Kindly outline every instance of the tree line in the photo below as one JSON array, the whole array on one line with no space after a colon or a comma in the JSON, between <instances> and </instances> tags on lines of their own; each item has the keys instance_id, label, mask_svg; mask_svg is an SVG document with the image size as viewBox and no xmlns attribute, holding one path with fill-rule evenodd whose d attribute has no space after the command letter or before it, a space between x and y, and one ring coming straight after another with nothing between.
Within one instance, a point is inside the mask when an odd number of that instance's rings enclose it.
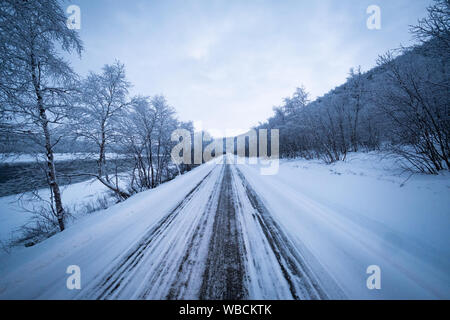
<instances>
[{"instance_id":1,"label":"tree line","mask_svg":"<svg viewBox=\"0 0 450 320\"><path fill-rule=\"evenodd\" d=\"M2 0L0 4L0 134L3 142L28 141L32 143L32 150L45 154L45 176L50 192L50 199L44 199L60 231L65 229L66 210L63 205L61 190L58 181L58 167L55 161L55 151L62 140L67 144L73 143L79 146L89 146L89 151L96 155L96 172L79 172L79 174L95 178L115 195L120 202L133 194L156 186L191 167L187 166L172 167L170 153L175 142L171 142L171 132L179 127L193 132L193 126L191 122L184 123L177 120L175 110L169 105L164 96L130 96L131 83L126 78L125 66L118 61L105 65L99 73L90 72L85 78L79 77L63 57L63 53L82 55L83 44L76 30L69 29L66 24L67 17L57 0ZM127 171L125 180L121 165L124 156L132 166ZM107 154L114 154L110 162Z\"/></svg>"},{"instance_id":2,"label":"tree line","mask_svg":"<svg viewBox=\"0 0 450 320\"><path fill-rule=\"evenodd\" d=\"M450 170L450 147L449 143L450 113L449 45L450 41L450 0L437 0L428 9L428 16L411 27L411 34L418 40L416 45L391 51L379 57L377 67L363 73L360 67L351 69L346 82L318 99L310 101L304 87L297 88L292 97L285 98L282 105L274 108L274 115L257 128L280 129L280 156L287 157L321 158L329 163L345 159L348 152L376 150L382 149L402 158L407 167L416 171L435 174L442 170Z\"/></svg>"}]
</instances>

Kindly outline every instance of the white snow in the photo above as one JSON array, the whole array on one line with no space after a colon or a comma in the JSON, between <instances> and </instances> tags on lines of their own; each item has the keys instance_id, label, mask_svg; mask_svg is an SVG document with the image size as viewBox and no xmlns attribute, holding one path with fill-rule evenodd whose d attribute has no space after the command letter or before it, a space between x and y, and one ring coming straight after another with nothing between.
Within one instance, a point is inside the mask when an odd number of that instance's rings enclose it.
<instances>
[{"instance_id":1,"label":"white snow","mask_svg":"<svg viewBox=\"0 0 450 320\"><path fill-rule=\"evenodd\" d=\"M116 258L125 252L142 237L147 229L163 217L176 204L211 170L211 166L204 165L158 187L158 188L140 193L121 203L92 215L86 216L64 231L32 247L24 248L9 255L5 253L0 256L0 299L68 299L73 298L79 293L75 290L71 291L66 288L66 268L70 265L79 265L82 271L82 283L87 285L100 273L111 266Z\"/></svg>"},{"instance_id":2,"label":"white snow","mask_svg":"<svg viewBox=\"0 0 450 320\"><path fill-rule=\"evenodd\" d=\"M32 222L32 214L26 210L40 203L29 194L24 195L15 195L0 197L0 240L4 245L14 238L21 226ZM80 213L85 213L83 208L87 203L95 204L96 200L106 194L108 190L105 186L95 179L90 180L65 186L61 186L63 204L69 211L74 213L76 219ZM47 189L42 189L38 191L40 197L47 200L50 196L50 191ZM67 221L70 225L71 220Z\"/></svg>"},{"instance_id":3,"label":"white snow","mask_svg":"<svg viewBox=\"0 0 450 320\"><path fill-rule=\"evenodd\" d=\"M278 174L270 176L260 174L260 166L246 164L237 166L277 221L294 242L318 277L325 275L336 282L348 299L369 299L450 298L450 238L448 234L450 226L450 176L447 172L438 176L401 174L396 163L375 153L350 154L345 162L327 165L317 161L295 160L281 160ZM64 231L34 246L0 256L0 299L22 298L33 299L68 299L77 297L78 292L66 289L66 268L70 265L79 265L82 271L82 286L88 287L106 270L112 267L119 257L140 240L148 229L168 213L198 183L215 167L208 164L200 167L154 189L136 195L124 202L94 214L83 217ZM259 250L258 246L268 247L261 234L245 215L250 205L243 200L239 214L243 222L247 247L251 249L250 256L254 263L249 264L250 276L268 285L262 287L253 282L250 290L254 297L285 298L283 292L267 287L278 280L280 288L285 287L272 256ZM165 262L164 257L154 254L159 250L176 257L182 254L184 238L213 189L209 183L182 222L186 229L181 224L171 227L169 242L154 247L148 261ZM369 265L378 265L381 269L381 290L369 290L366 286L366 270ZM6 217L1 208L1 238L16 220ZM82 194L89 195L91 191L82 183L69 192L76 200ZM145 279L145 272L135 276L136 285ZM238 183L235 190L237 197L242 197L243 190ZM159 293L155 287L155 297Z\"/></svg>"},{"instance_id":4,"label":"white snow","mask_svg":"<svg viewBox=\"0 0 450 320\"><path fill-rule=\"evenodd\" d=\"M450 227L450 176L447 172L439 176L414 175L401 187L408 175L400 176L395 162L385 159L374 153L366 154L360 153L351 155L346 162L339 162L333 165L325 165L318 161L295 160L282 161L278 174L271 176L260 176L258 166L245 165L241 169L258 194L263 198L268 208L295 240L299 247L305 247L322 267L333 276L349 298L359 299L400 298L450 298L450 278L448 272L450 268L450 238L448 234ZM379 265L382 273L382 290L368 290L366 286L366 270L369 265Z\"/></svg>"}]
</instances>

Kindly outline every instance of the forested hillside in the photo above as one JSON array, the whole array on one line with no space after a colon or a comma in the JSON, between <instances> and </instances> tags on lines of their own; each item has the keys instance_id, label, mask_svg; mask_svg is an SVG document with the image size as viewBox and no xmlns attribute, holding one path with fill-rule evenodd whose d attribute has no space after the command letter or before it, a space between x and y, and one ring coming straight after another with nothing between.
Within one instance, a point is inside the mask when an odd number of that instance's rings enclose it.
<instances>
[{"instance_id":1,"label":"forested hillside","mask_svg":"<svg viewBox=\"0 0 450 320\"><path fill-rule=\"evenodd\" d=\"M411 28L411 33L418 41L416 46L393 50L379 57L376 67L366 72L362 71L360 67L350 69L347 82L313 101L309 101L305 87L298 88L292 97L285 98L282 105L274 108L274 115L257 128L280 129L280 156L287 157L323 158L328 163L344 159L348 152L362 150L384 150L401 157L405 161L404 166L417 171L431 173L450 168L449 157L450 110L449 45L450 41L449 20L450 1L439 1L429 9L428 17L419 22L417 26Z\"/></svg>"}]
</instances>

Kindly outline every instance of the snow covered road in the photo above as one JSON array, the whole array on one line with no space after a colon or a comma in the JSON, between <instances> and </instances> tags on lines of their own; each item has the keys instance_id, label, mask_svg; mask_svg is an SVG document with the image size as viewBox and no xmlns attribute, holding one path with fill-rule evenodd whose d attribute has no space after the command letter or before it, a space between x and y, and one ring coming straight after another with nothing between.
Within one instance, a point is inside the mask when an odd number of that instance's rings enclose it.
<instances>
[{"instance_id":1,"label":"snow covered road","mask_svg":"<svg viewBox=\"0 0 450 320\"><path fill-rule=\"evenodd\" d=\"M395 233L382 223L373 221L350 209L328 204L299 190L296 176L286 166L277 176L261 176L257 166L235 164L235 159L230 155L224 163L206 164L155 189L137 195L92 217L88 217L65 231L35 246L8 256L0 256L0 298L8 299L287 299L404 298L444 298L449 296L448 249L438 250L412 237L403 237L402 233ZM383 290L368 290L366 286L366 267L372 264L379 264L383 271ZM66 268L70 265L79 265L82 273L82 290L66 289ZM445 223L438 227L445 230ZM389 238L386 234L397 235Z\"/></svg>"},{"instance_id":2,"label":"snow covered road","mask_svg":"<svg viewBox=\"0 0 450 320\"><path fill-rule=\"evenodd\" d=\"M142 239L116 260L111 268L80 292L79 299L320 299L329 297L312 270L280 226L274 221L267 209L236 166L232 164L216 165L170 212L148 230ZM338 297L339 292L335 290L332 297Z\"/></svg>"}]
</instances>

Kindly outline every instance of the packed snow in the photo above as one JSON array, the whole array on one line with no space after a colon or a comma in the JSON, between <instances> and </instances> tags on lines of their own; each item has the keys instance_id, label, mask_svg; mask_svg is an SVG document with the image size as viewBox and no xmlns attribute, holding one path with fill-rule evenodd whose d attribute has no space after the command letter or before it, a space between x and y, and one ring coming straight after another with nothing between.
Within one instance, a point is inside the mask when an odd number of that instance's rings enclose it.
<instances>
[{"instance_id":1,"label":"packed snow","mask_svg":"<svg viewBox=\"0 0 450 320\"><path fill-rule=\"evenodd\" d=\"M33 223L33 217L29 210L33 210L33 206L39 206L40 201L34 198L31 193L22 194L0 197L0 242L4 245L16 238L18 233L23 225ZM74 219L78 218L86 213L86 207L90 205L94 208L98 198L108 197L108 191L105 186L95 179L91 179L86 181L61 187L64 207L68 209ZM50 193L48 189L42 189L37 192L42 199L50 199ZM77 221L69 218L69 224ZM18 248L12 248L13 251Z\"/></svg>"},{"instance_id":2,"label":"packed snow","mask_svg":"<svg viewBox=\"0 0 450 320\"><path fill-rule=\"evenodd\" d=\"M448 231L450 226L450 177L447 172L437 176L403 173L394 160L375 153L353 153L346 160L328 166L317 160L281 160L278 174L272 175L260 175L261 165L240 164L231 166L232 193L241 230L245 256L246 281L249 298L292 298L292 287L285 280L283 261L276 254L277 250L286 250L269 242L264 227L268 220L261 224L254 223L258 211L248 194L250 188L273 220L273 228L293 247L294 253L303 259L310 282L325 290L327 298L374 299L450 299L450 255ZM49 299L102 298L98 293L102 279L134 248L138 248L150 230L159 225L200 182L200 188L169 227L161 229L160 242L152 242L137 268L124 278L125 288L104 298L136 298L141 291L143 298L164 298L167 288L163 279L154 278L158 264L167 265L163 273L174 283L185 283L188 292L178 291L178 298L195 298L200 286L200 267L207 257L206 243L212 236L212 216L208 220L208 204L217 200L217 183L223 176L220 163L208 163L154 189L140 193L119 204L92 214L80 216L65 231L31 247L0 254L0 299ZM1 239L24 221L10 217L14 204L3 211L7 196L0 199L2 207ZM67 290L66 285L66 268L70 265L79 265L82 271L82 290ZM372 264L381 268L381 290L369 290L366 285L367 269ZM74 200L101 190L92 185L93 190L88 190L85 183L67 187L65 191L66 200L72 196ZM178 275L176 270L169 272L170 262L182 263L184 254L189 262L192 278ZM189 240L197 249L186 255L188 239L193 239L197 226L203 226L202 240Z\"/></svg>"},{"instance_id":3,"label":"packed snow","mask_svg":"<svg viewBox=\"0 0 450 320\"><path fill-rule=\"evenodd\" d=\"M260 176L257 166L245 166L244 175L263 199L276 219L286 228L299 246L304 246L324 269L333 276L349 298L359 299L402 298L450 298L450 240L448 233L450 226L450 177L447 172L438 176L401 174L394 160L381 157L375 153L350 154L346 162L338 162L332 165L324 165L318 161L295 160L282 161L278 175ZM368 290L366 286L366 270L369 265L379 265L382 275L382 290Z\"/></svg>"}]
</instances>

